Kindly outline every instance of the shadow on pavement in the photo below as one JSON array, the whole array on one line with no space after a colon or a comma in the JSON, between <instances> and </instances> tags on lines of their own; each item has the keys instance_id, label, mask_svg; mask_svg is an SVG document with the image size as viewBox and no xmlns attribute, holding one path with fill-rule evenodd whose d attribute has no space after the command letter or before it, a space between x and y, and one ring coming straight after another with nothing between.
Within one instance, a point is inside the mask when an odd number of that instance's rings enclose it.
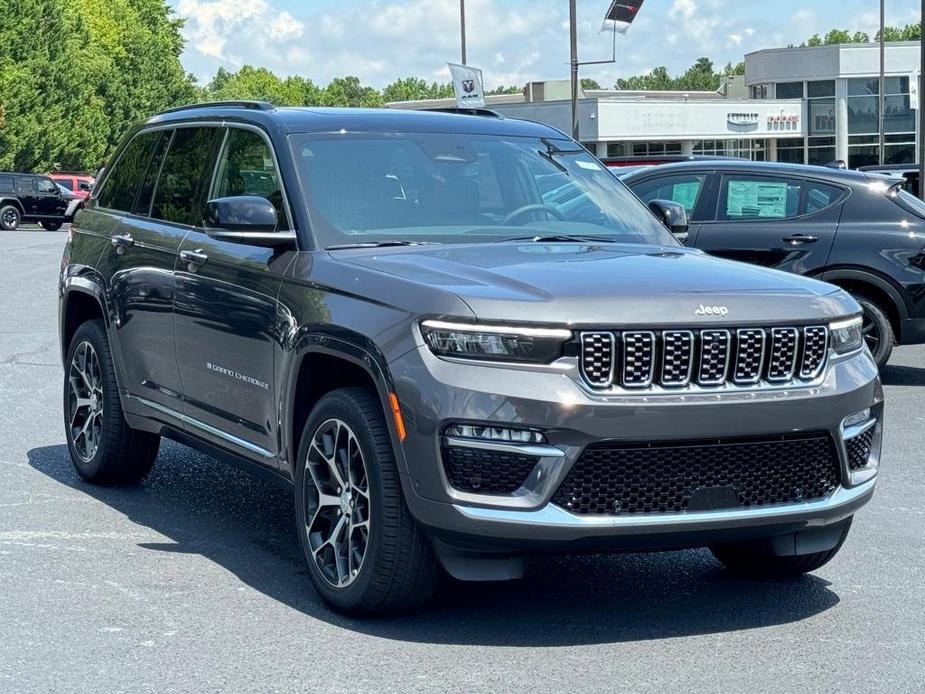
<instances>
[{"instance_id":1,"label":"shadow on pavement","mask_svg":"<svg viewBox=\"0 0 925 694\"><path fill-rule=\"evenodd\" d=\"M888 365L881 369L881 378L884 385L920 385L925 386L925 368L901 365Z\"/></svg>"},{"instance_id":2,"label":"shadow on pavement","mask_svg":"<svg viewBox=\"0 0 925 694\"><path fill-rule=\"evenodd\" d=\"M825 611L840 602L827 581L810 575L793 582L739 580L722 571L706 550L656 554L536 559L524 581L492 584L464 584L448 581L434 603L415 615L366 621L347 619L327 610L312 588L294 530L291 493L171 442L165 442L152 475L141 486L130 488L95 487L82 481L73 469L65 445L36 448L28 452L30 466L54 480L90 496L170 540L138 545L146 551L199 554L232 572L246 585L311 617L376 637L427 643L511 646L556 646L634 641L735 631L796 622Z\"/></svg>"}]
</instances>

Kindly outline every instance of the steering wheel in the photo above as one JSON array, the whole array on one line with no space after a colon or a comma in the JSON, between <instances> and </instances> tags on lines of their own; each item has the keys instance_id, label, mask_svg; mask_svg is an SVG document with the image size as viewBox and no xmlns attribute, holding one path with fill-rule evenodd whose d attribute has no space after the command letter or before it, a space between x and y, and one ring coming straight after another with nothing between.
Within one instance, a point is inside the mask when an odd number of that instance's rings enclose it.
<instances>
[{"instance_id":1,"label":"steering wheel","mask_svg":"<svg viewBox=\"0 0 925 694\"><path fill-rule=\"evenodd\" d=\"M518 217L528 212L535 211L543 211L551 215L561 221L566 221L566 217L557 208L541 203L532 203L520 207L510 212L502 219L501 223L506 225Z\"/></svg>"}]
</instances>

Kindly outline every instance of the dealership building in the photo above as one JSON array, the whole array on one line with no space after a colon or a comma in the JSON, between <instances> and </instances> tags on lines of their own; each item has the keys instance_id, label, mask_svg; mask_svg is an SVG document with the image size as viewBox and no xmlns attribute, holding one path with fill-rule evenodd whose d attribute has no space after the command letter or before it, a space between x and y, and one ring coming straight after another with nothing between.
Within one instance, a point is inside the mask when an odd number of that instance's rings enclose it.
<instances>
[{"instance_id":1,"label":"dealership building","mask_svg":"<svg viewBox=\"0 0 925 694\"><path fill-rule=\"evenodd\" d=\"M841 159L851 167L878 162L878 129L879 44L871 43L761 50L745 56L745 76L727 79L718 92L584 90L579 101L579 139L600 157L633 157L639 159L668 154L712 154L739 156L759 160L822 164ZM915 160L916 116L916 72L919 62L919 42L887 43L885 53L885 158L888 163L910 163ZM541 121L568 132L572 131L568 81L528 83L522 94L488 96L486 106L506 116ZM452 98L388 104L395 108L438 108L456 105Z\"/></svg>"}]
</instances>

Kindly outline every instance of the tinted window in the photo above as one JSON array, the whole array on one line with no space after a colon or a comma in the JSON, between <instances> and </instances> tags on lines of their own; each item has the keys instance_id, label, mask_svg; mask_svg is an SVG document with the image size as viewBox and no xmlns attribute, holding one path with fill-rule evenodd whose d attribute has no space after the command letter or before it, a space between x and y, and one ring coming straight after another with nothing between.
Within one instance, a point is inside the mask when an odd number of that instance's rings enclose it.
<instances>
[{"instance_id":1,"label":"tinted window","mask_svg":"<svg viewBox=\"0 0 925 694\"><path fill-rule=\"evenodd\" d=\"M10 176L0 176L0 192L11 192L13 189L13 178Z\"/></svg>"},{"instance_id":2,"label":"tinted window","mask_svg":"<svg viewBox=\"0 0 925 694\"><path fill-rule=\"evenodd\" d=\"M172 131L166 130L157 133L153 152L144 175L134 208L135 213L142 216L149 216L152 198L163 159L171 139Z\"/></svg>"},{"instance_id":3,"label":"tinted window","mask_svg":"<svg viewBox=\"0 0 925 694\"><path fill-rule=\"evenodd\" d=\"M50 193L59 194L59 190L54 182L50 179L45 178L37 179L37 188L38 192L46 194Z\"/></svg>"},{"instance_id":4,"label":"tinted window","mask_svg":"<svg viewBox=\"0 0 925 694\"><path fill-rule=\"evenodd\" d=\"M54 179L58 183L67 189L73 191L74 187L74 183L73 179L67 178L60 178Z\"/></svg>"},{"instance_id":5,"label":"tinted window","mask_svg":"<svg viewBox=\"0 0 925 694\"><path fill-rule=\"evenodd\" d=\"M776 86L776 97L779 99L784 99L803 98L803 82L787 82L785 83L778 83Z\"/></svg>"},{"instance_id":6,"label":"tinted window","mask_svg":"<svg viewBox=\"0 0 925 694\"><path fill-rule=\"evenodd\" d=\"M140 182L150 157L151 148L160 133L154 132L139 134L129 143L105 180L98 199L101 207L127 212L131 211Z\"/></svg>"},{"instance_id":7,"label":"tinted window","mask_svg":"<svg viewBox=\"0 0 925 694\"><path fill-rule=\"evenodd\" d=\"M19 195L32 195L35 191L33 178L29 177L22 177L17 179L16 184L16 190Z\"/></svg>"},{"instance_id":8,"label":"tinted window","mask_svg":"<svg viewBox=\"0 0 925 694\"><path fill-rule=\"evenodd\" d=\"M657 199L664 200L670 200L682 204L689 215L693 212L702 190L706 174L688 174L650 179L631 186L636 194L647 203Z\"/></svg>"},{"instance_id":9,"label":"tinted window","mask_svg":"<svg viewBox=\"0 0 925 694\"><path fill-rule=\"evenodd\" d=\"M181 224L195 225L194 216L201 219L202 210L198 208L197 193L206 165L207 167L216 128L180 128L176 130L162 166L151 211L151 217Z\"/></svg>"},{"instance_id":10,"label":"tinted window","mask_svg":"<svg viewBox=\"0 0 925 694\"><path fill-rule=\"evenodd\" d=\"M272 153L265 140L255 132L238 128L233 128L228 131L227 138L218 162L214 189L211 197L215 198L245 195L250 195L262 197L270 201L276 209L278 218L278 229L288 229L284 207L279 175L276 169Z\"/></svg>"},{"instance_id":11,"label":"tinted window","mask_svg":"<svg viewBox=\"0 0 925 694\"><path fill-rule=\"evenodd\" d=\"M819 211L838 201L843 193L841 188L823 183L785 178L750 176L728 176L725 182L721 199L719 218L730 220L757 218L768 219L785 219Z\"/></svg>"},{"instance_id":12,"label":"tinted window","mask_svg":"<svg viewBox=\"0 0 925 694\"><path fill-rule=\"evenodd\" d=\"M720 218L733 220L749 218L758 218L781 219L797 216L799 212L800 182L792 179L748 177L727 177L721 203Z\"/></svg>"}]
</instances>

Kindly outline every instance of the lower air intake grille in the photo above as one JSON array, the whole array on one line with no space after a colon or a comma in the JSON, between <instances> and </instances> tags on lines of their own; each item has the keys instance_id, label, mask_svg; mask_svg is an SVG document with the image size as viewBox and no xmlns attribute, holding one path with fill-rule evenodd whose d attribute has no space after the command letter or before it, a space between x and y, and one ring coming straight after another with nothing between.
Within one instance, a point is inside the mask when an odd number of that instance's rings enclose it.
<instances>
[{"instance_id":1,"label":"lower air intake grille","mask_svg":"<svg viewBox=\"0 0 925 694\"><path fill-rule=\"evenodd\" d=\"M848 459L848 466L850 470L859 470L865 468L868 464L872 448L873 434L874 427L870 427L864 432L845 441Z\"/></svg>"},{"instance_id":2,"label":"lower air intake grille","mask_svg":"<svg viewBox=\"0 0 925 694\"><path fill-rule=\"evenodd\" d=\"M443 446L442 457L445 472L450 485L460 491L485 494L509 494L515 491L522 485L534 468L539 459L531 456L455 446Z\"/></svg>"},{"instance_id":3,"label":"lower air intake grille","mask_svg":"<svg viewBox=\"0 0 925 694\"><path fill-rule=\"evenodd\" d=\"M616 443L593 444L585 449L553 497L555 503L572 512L580 514L619 514L674 513L687 511L693 496L695 510L716 510L724 508L743 508L817 499L832 491L839 484L839 463L831 437L823 432L814 435L778 437L764 440L704 440L653 445Z\"/></svg>"}]
</instances>

